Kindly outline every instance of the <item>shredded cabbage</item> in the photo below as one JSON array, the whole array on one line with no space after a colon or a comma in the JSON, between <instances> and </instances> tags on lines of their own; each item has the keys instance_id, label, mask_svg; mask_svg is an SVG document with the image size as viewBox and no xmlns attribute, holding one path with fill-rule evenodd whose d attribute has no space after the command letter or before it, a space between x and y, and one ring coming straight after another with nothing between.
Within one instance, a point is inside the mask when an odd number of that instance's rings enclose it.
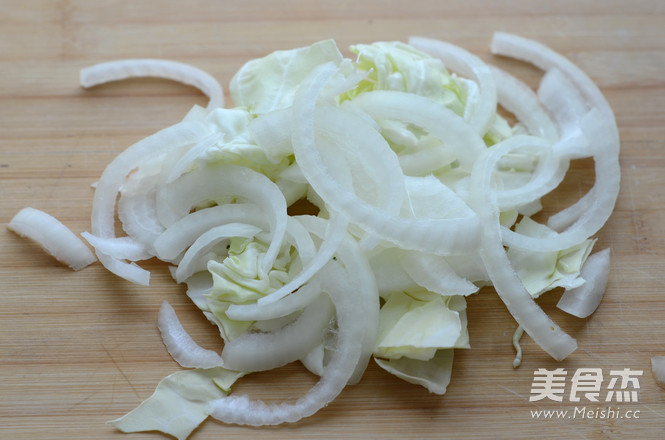
<instances>
[{"instance_id":1,"label":"shredded cabbage","mask_svg":"<svg viewBox=\"0 0 665 440\"><path fill-rule=\"evenodd\" d=\"M212 100L207 109L196 106L179 123L142 140L119 155L102 174L93 199L92 233L83 233L106 268L129 281L148 285L150 274L135 263L154 256L172 265L173 279L187 286L187 295L219 331L224 342L220 353L197 346L166 302L160 310L159 325L166 348L184 369L160 381L154 394L133 411L111 423L124 432L159 430L183 440L208 416L230 423L260 426L294 422L321 409L349 384L358 382L371 358L391 375L444 395L451 377L455 349L470 349L465 298L491 284L517 321L515 367L524 355L518 341L524 331L557 361L566 358L577 346L545 313L533 299L560 287L566 290L559 307L577 316L588 316L599 305L609 272L609 250L591 255L596 233L609 216L619 191L618 136L612 111L593 83L569 61L540 44L506 34L496 34L492 51L533 61L546 71L538 91L453 44L424 38L350 46L356 60L345 58L332 40L270 54L242 65L228 86L235 107L224 108L219 86L199 70L156 60L132 60L105 64L82 72L85 86L135 75L163 76L199 86ZM231 385L243 376L298 360L321 380L297 401L270 404L230 393ZM542 212L543 197L559 187L573 158L594 157L597 183L583 199L541 224L534 219ZM290 215L289 207L304 199L314 207L307 215ZM116 237L114 212L116 206L126 237ZM515 123L499 114L498 105L514 115Z\"/></svg>"}]
</instances>

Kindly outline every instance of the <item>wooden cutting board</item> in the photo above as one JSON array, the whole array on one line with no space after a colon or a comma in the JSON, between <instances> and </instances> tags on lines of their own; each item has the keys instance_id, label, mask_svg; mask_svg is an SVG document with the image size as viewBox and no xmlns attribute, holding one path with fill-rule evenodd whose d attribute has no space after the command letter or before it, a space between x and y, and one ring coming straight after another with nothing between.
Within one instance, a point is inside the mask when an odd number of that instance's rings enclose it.
<instances>
[{"instance_id":1,"label":"wooden cutting board","mask_svg":"<svg viewBox=\"0 0 665 440\"><path fill-rule=\"evenodd\" d=\"M333 37L344 50L351 44L385 40L405 40L411 34L451 41L537 85L540 72L526 65L492 57L488 48L492 31L506 31L537 39L572 59L599 84L616 113L622 140L622 190L613 216L599 234L596 249L612 248L612 271L604 301L589 319L569 318L555 308L560 292L545 296L539 303L580 345L565 362L554 362L525 336L523 365L513 370L511 338L516 325L494 292L487 288L468 300L471 349L456 351L452 381L445 396L432 395L420 387L404 383L371 364L360 384L348 387L337 400L312 417L294 425L265 429L251 429L207 421L190 438L273 439L535 438L663 438L665 431L665 393L652 379L649 358L665 354L665 209L665 152L665 4L659 0L453 2L431 1L388 2L374 1L178 1L1 0L0 13L0 221L4 226L21 207L30 206L50 212L77 233L88 230L93 183L115 155L139 139L178 121L192 105L207 102L195 89L166 81L138 80L111 84L84 91L78 85L78 70L95 62L132 57L159 57L190 63L211 73L225 86L242 63L272 51L302 46ZM162 265L150 261L144 266L153 271L151 287L137 287L114 277L97 264L76 273L58 264L34 245L1 228L0 243L0 439L139 439L166 438L158 433L122 435L105 422L126 413L151 394L159 379L179 369L163 347L156 325L160 302L168 300L197 341L208 348L219 347L219 338ZM296 364L243 379L235 390L270 400L298 397L316 380ZM564 401L529 401L536 370L566 369ZM601 369L605 379L600 402L569 400L573 374L583 368ZM638 402L603 402L613 370L640 371ZM551 209L580 196L593 180L592 162L576 162L564 187L551 201ZM568 411L561 419L536 413L545 410Z\"/></svg>"}]
</instances>

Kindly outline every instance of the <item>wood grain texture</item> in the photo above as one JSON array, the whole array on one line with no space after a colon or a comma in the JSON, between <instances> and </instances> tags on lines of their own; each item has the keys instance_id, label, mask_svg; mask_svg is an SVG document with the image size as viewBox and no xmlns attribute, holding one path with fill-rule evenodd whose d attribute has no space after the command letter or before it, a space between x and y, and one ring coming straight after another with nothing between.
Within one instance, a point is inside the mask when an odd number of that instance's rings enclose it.
<instances>
[{"instance_id":1,"label":"wood grain texture","mask_svg":"<svg viewBox=\"0 0 665 440\"><path fill-rule=\"evenodd\" d=\"M665 353L665 196L661 189L665 186L665 2L658 0L465 1L304 1L176 1L4 0L0 1L0 224L5 225L20 208L28 205L52 213L77 233L88 230L93 183L113 156L140 139L179 120L192 105L206 102L195 89L166 81L141 80L110 84L85 91L78 87L78 69L96 62L128 57L162 57L190 63L213 74L225 87L235 71L247 60L275 50L303 46L325 38L335 38L342 49L353 43L404 39L413 34L451 41L537 85L540 72L522 64L490 56L488 48L492 31L508 31L539 40L572 59L596 81L615 110L622 140L622 188L614 215L600 233L597 248L612 247L612 272L604 302L592 317L582 320L567 317L556 309L557 293L545 297L539 302L563 328L578 339L579 349L562 363L554 362L525 336L523 365L513 370L511 339L515 324L495 294L487 288L469 300L469 328L472 350L457 350L451 384L445 397L399 381L372 364L360 384L348 387L338 399L316 415L294 425L257 430L206 421L191 439L301 439L586 438L590 439L657 438L665 437L665 391L657 387L650 373L649 357ZM107 273L98 263L75 274L2 227L0 239L0 439L157 439L165 436L155 433L122 435L104 422L126 413L151 394L160 379L179 368L163 347L156 325L158 307L168 299L194 337L207 348L217 348L218 338L161 264L147 262L154 275L149 288L130 285ZM578 368L641 369L639 402L612 405L617 409L639 411L640 419L533 419L530 411L541 409L575 410L575 402L528 401L535 369L565 367L571 375ZM296 364L243 379L235 390L268 399L296 398L316 380ZM566 184L552 204L580 196L588 182L591 162L576 163Z\"/></svg>"}]
</instances>

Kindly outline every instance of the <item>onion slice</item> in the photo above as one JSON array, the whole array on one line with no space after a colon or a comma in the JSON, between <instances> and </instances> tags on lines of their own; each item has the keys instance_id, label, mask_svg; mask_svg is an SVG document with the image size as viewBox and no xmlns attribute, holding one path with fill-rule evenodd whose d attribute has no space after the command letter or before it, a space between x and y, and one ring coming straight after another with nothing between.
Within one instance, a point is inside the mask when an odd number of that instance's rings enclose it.
<instances>
[{"instance_id":1,"label":"onion slice","mask_svg":"<svg viewBox=\"0 0 665 440\"><path fill-rule=\"evenodd\" d=\"M447 146L451 148L463 168L469 170L477 158L486 148L481 136L474 132L472 126L451 110L440 104L428 98L403 92L378 90L364 93L355 98L352 102L375 119L395 119L419 126L441 140Z\"/></svg>"},{"instance_id":2,"label":"onion slice","mask_svg":"<svg viewBox=\"0 0 665 440\"><path fill-rule=\"evenodd\" d=\"M174 261L200 236L214 227L229 223L243 223L253 225L263 229L268 226L268 222L265 218L265 212L257 205L250 203L239 203L237 204L228 204L215 206L198 210L186 215L165 229L154 242L154 246L157 256L164 261Z\"/></svg>"},{"instance_id":3,"label":"onion slice","mask_svg":"<svg viewBox=\"0 0 665 440\"><path fill-rule=\"evenodd\" d=\"M444 41L412 36L408 41L412 46L442 60L445 66L450 68L460 74L474 79L479 87L479 93L478 100L468 118L469 123L481 137L487 132L494 119L496 113L497 99L496 87L492 73L489 66L476 56L456 45Z\"/></svg>"},{"instance_id":4,"label":"onion slice","mask_svg":"<svg viewBox=\"0 0 665 440\"><path fill-rule=\"evenodd\" d=\"M267 403L260 400L252 400L246 395L230 395L215 402L211 416L223 422L254 426L275 425L287 422L294 422L313 414L333 400L343 389L350 379L361 356L361 342L363 338L364 328L362 311L364 307L357 305L360 297L346 279L345 272L337 262L331 260L324 270L319 272L323 277L324 291L328 292L335 306L338 330L334 334L334 348L331 352L331 357L326 365L319 381L304 395L294 402L285 402L277 404Z\"/></svg>"},{"instance_id":5,"label":"onion slice","mask_svg":"<svg viewBox=\"0 0 665 440\"><path fill-rule=\"evenodd\" d=\"M279 300L297 289L310 279L315 274L332 258L335 252L344 238L347 230L348 222L342 214L332 213L325 239L315 255L302 270L291 280L282 287L257 301L259 305L269 304Z\"/></svg>"},{"instance_id":6,"label":"onion slice","mask_svg":"<svg viewBox=\"0 0 665 440\"><path fill-rule=\"evenodd\" d=\"M655 356L651 358L651 364L652 374L656 382L660 387L665 388L665 356Z\"/></svg>"},{"instance_id":7,"label":"onion slice","mask_svg":"<svg viewBox=\"0 0 665 440\"><path fill-rule=\"evenodd\" d=\"M115 157L105 169L96 185L92 208L91 220L92 234L101 238L115 238L115 210L117 196L128 174L145 162L154 159L155 155L165 153L195 142L208 132L203 123L192 121L185 121L164 129L134 144ZM132 282L142 285L149 285L150 272L137 266L105 254L97 249L97 256L104 266L113 273Z\"/></svg>"},{"instance_id":8,"label":"onion slice","mask_svg":"<svg viewBox=\"0 0 665 440\"><path fill-rule=\"evenodd\" d=\"M613 112L606 99L596 85L585 72L568 59L542 43L512 34L497 31L493 36L490 48L493 53L526 61L545 71L556 68L562 71L579 89L587 99L591 106L597 108L615 124ZM618 131L614 130L613 135L618 141Z\"/></svg>"},{"instance_id":9,"label":"onion slice","mask_svg":"<svg viewBox=\"0 0 665 440\"><path fill-rule=\"evenodd\" d=\"M335 64L324 64L315 70L308 81L303 84L296 95L294 106L294 118L302 122L293 127L293 144L296 160L300 163L301 169L313 188L326 202L333 209L345 214L351 223L359 224L367 232L404 248L434 253L440 255L468 252L477 249L479 222L477 218L432 219L426 218L406 218L391 214L363 200L344 186L331 171L317 149L315 120L316 100L318 93L337 70ZM395 194L395 197L403 197L403 194Z\"/></svg>"},{"instance_id":10,"label":"onion slice","mask_svg":"<svg viewBox=\"0 0 665 440\"><path fill-rule=\"evenodd\" d=\"M203 166L184 174L174 181L160 188L157 197L157 212L163 225L169 227L182 218L188 215L192 209L202 204L235 198L255 203L270 214L271 241L267 252L262 264L265 273L271 268L282 245L287 226L287 208L285 199L279 188L266 176L249 168L237 165L224 164L226 165Z\"/></svg>"},{"instance_id":11,"label":"onion slice","mask_svg":"<svg viewBox=\"0 0 665 440\"><path fill-rule=\"evenodd\" d=\"M246 332L226 343L222 352L222 359L226 367L238 371L263 371L280 367L290 362L299 360L324 340L333 311L332 303L327 295L319 294L317 298L309 304L295 321L270 332Z\"/></svg>"},{"instance_id":12,"label":"onion slice","mask_svg":"<svg viewBox=\"0 0 665 440\"><path fill-rule=\"evenodd\" d=\"M8 224L8 228L20 236L29 238L34 241L57 260L67 265L74 270L79 270L91 264L97 260L91 250L66 226L57 219L46 212L27 206L19 211Z\"/></svg>"},{"instance_id":13,"label":"onion slice","mask_svg":"<svg viewBox=\"0 0 665 440\"><path fill-rule=\"evenodd\" d=\"M610 249L607 248L588 257L581 270L581 277L585 280L584 284L576 288L565 291L557 304L558 308L570 314L580 318L585 318L592 314L600 304L607 286L610 268Z\"/></svg>"},{"instance_id":14,"label":"onion slice","mask_svg":"<svg viewBox=\"0 0 665 440\"><path fill-rule=\"evenodd\" d=\"M255 226L242 223L227 223L213 228L201 235L186 251L175 272L175 278L178 283L183 282L195 273L206 269L210 253L213 248L220 243L236 237L252 238L262 230Z\"/></svg>"},{"instance_id":15,"label":"onion slice","mask_svg":"<svg viewBox=\"0 0 665 440\"><path fill-rule=\"evenodd\" d=\"M593 188L575 204L563 211L551 217L548 222L549 226L556 230L561 230L585 213L595 217L606 216L607 212L611 212L618 194L618 156L620 147L619 134L614 114L609 104L598 87L586 73L567 58L541 43L509 33L497 32L493 37L490 48L493 53L526 61L545 71L555 68L559 70L576 86L591 108L597 110L604 121L603 136L595 141L601 145L596 150L603 150L595 157L605 158L603 166L596 165L597 181ZM605 174L614 173L614 179L610 178L600 186L598 175L599 168ZM599 191L604 199L600 203L596 200L599 196ZM594 211L601 211L598 215Z\"/></svg>"},{"instance_id":16,"label":"onion slice","mask_svg":"<svg viewBox=\"0 0 665 440\"><path fill-rule=\"evenodd\" d=\"M620 183L620 169L618 152L614 153L609 146L612 142L612 128L607 119L602 117L601 112L593 108L580 123L584 135L593 142L589 144L594 160L594 168L596 175L596 179L592 188L582 200L568 208L576 213L577 217L572 224L555 236L543 238L528 237L517 233L505 227L502 228L502 239L507 246L530 250L538 250L544 252L562 250L574 245L597 233L611 215L618 195Z\"/></svg>"},{"instance_id":17,"label":"onion slice","mask_svg":"<svg viewBox=\"0 0 665 440\"><path fill-rule=\"evenodd\" d=\"M108 82L139 77L154 77L172 80L196 87L209 97L209 102L207 107L208 111L224 106L224 95L221 86L217 80L208 73L190 65L174 61L157 59L124 59L96 64L85 68L80 71L80 82L83 87L88 88Z\"/></svg>"},{"instance_id":18,"label":"onion slice","mask_svg":"<svg viewBox=\"0 0 665 440\"><path fill-rule=\"evenodd\" d=\"M498 104L515 115L518 120L525 126L530 134L542 137L551 142L555 142L559 138L559 134L556 125L547 111L539 100L538 96L527 84L505 71L494 66L490 66L496 84Z\"/></svg>"},{"instance_id":19,"label":"onion slice","mask_svg":"<svg viewBox=\"0 0 665 440\"><path fill-rule=\"evenodd\" d=\"M467 296L478 291L478 287L466 279L457 275L443 257L433 255L414 252L408 252L401 256L399 261L406 272L417 284L424 287L430 291L444 296L457 295L462 295Z\"/></svg>"},{"instance_id":20,"label":"onion slice","mask_svg":"<svg viewBox=\"0 0 665 440\"><path fill-rule=\"evenodd\" d=\"M158 326L164 343L168 351L176 362L178 362L182 367L191 368L210 368L218 366L222 366L222 359L219 354L211 350L205 349L198 345L185 330L179 320L172 306L165 300L161 306L158 317Z\"/></svg>"},{"instance_id":21,"label":"onion slice","mask_svg":"<svg viewBox=\"0 0 665 440\"><path fill-rule=\"evenodd\" d=\"M114 258L135 261L148 259L154 257L151 253L147 251L143 245L128 237L104 238L97 237L87 232L80 234L96 249L105 254Z\"/></svg>"},{"instance_id":22,"label":"onion slice","mask_svg":"<svg viewBox=\"0 0 665 440\"><path fill-rule=\"evenodd\" d=\"M503 155L523 146L532 137L526 136L514 136L489 148L484 156L475 164L471 176L471 184L474 207L481 217L483 239L480 254L497 293L517 322L535 342L556 360L562 360L577 348L576 341L555 324L533 299L520 280L508 258L502 242L499 218L495 194L491 188L492 175L498 161Z\"/></svg>"}]
</instances>

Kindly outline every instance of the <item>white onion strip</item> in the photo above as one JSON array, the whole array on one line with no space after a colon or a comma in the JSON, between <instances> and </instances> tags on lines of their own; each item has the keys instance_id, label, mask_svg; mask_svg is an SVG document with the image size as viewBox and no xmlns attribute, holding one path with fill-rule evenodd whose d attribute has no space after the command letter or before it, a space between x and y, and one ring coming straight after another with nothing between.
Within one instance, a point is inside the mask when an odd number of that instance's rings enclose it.
<instances>
[{"instance_id":1,"label":"white onion strip","mask_svg":"<svg viewBox=\"0 0 665 440\"><path fill-rule=\"evenodd\" d=\"M331 217L325 239L319 248L316 255L311 259L301 272L282 287L257 301L258 305L264 305L272 303L279 300L297 289L310 279L317 272L331 259L344 237L348 226L348 222L344 216L338 213L331 213Z\"/></svg>"},{"instance_id":2,"label":"white onion strip","mask_svg":"<svg viewBox=\"0 0 665 440\"><path fill-rule=\"evenodd\" d=\"M117 204L117 210L118 218L125 233L136 241L144 246L149 252L154 252L153 243L156 237L163 232L164 228L158 221L156 214L156 188L159 180L158 176L142 177L136 177L138 173L130 174L130 175L123 185L120 198Z\"/></svg>"},{"instance_id":3,"label":"white onion strip","mask_svg":"<svg viewBox=\"0 0 665 440\"><path fill-rule=\"evenodd\" d=\"M382 137L374 123L358 116L357 112L347 111L348 107L318 106L315 113L316 135L316 146L330 172L341 182L348 186L348 191L352 191L356 196L389 214L395 214L399 212L404 191L404 182L398 159L386 140Z\"/></svg>"},{"instance_id":4,"label":"white onion strip","mask_svg":"<svg viewBox=\"0 0 665 440\"><path fill-rule=\"evenodd\" d=\"M577 342L557 326L537 304L522 283L512 267L502 243L499 219L499 213L491 186L491 177L498 161L505 154L524 145L530 138L526 136L515 136L490 147L487 152L475 165L471 175L471 189L475 208L479 213L482 223L483 242L480 253L495 290L519 325L530 335L535 342L556 360L562 360L577 348Z\"/></svg>"},{"instance_id":5,"label":"white onion strip","mask_svg":"<svg viewBox=\"0 0 665 440\"><path fill-rule=\"evenodd\" d=\"M442 60L445 66L462 75L474 79L479 87L478 102L473 103L474 107L468 121L478 134L482 136L487 132L495 117L497 102L496 86L489 66L476 56L458 46L444 41L412 36L408 39L408 43L412 46Z\"/></svg>"},{"instance_id":6,"label":"white onion strip","mask_svg":"<svg viewBox=\"0 0 665 440\"><path fill-rule=\"evenodd\" d=\"M556 68L562 71L579 89L586 98L591 106L597 108L614 123L614 114L605 97L588 75L567 58L541 43L512 34L501 32L495 32L490 47L492 53L526 61L545 71ZM618 142L618 130L613 131L613 136Z\"/></svg>"},{"instance_id":7,"label":"white onion strip","mask_svg":"<svg viewBox=\"0 0 665 440\"><path fill-rule=\"evenodd\" d=\"M559 135L556 125L549 114L545 109L540 101L538 96L527 84L505 71L494 66L490 66L495 82L497 89L497 95L498 103L508 111L514 114L517 119L527 128L529 134L542 137L551 142L558 141Z\"/></svg>"},{"instance_id":8,"label":"white onion strip","mask_svg":"<svg viewBox=\"0 0 665 440\"><path fill-rule=\"evenodd\" d=\"M296 96L294 107L294 118L301 122L294 127L293 140L294 152L304 174L314 189L333 209L345 213L351 222L357 223L367 231L407 249L427 251L438 254L462 253L477 249L479 224L477 218L453 219L410 219L388 215L380 209L364 201L348 191L343 185L334 178L317 150L315 136L316 131L314 114L317 107L315 103L317 93L338 68L333 63L321 66L315 71L309 84L305 83L301 86Z\"/></svg>"},{"instance_id":9,"label":"white onion strip","mask_svg":"<svg viewBox=\"0 0 665 440\"><path fill-rule=\"evenodd\" d=\"M380 90L362 93L351 102L376 119L395 119L419 126L441 140L449 148L453 151L463 169L469 170L476 159L486 148L481 136L474 132L471 126L451 110L440 104L428 98L413 94L402 92Z\"/></svg>"},{"instance_id":10,"label":"white onion strip","mask_svg":"<svg viewBox=\"0 0 665 440\"><path fill-rule=\"evenodd\" d=\"M193 166L194 161L209 149L214 146L220 141L223 140L224 135L220 132L213 132L193 146L185 153L171 169L165 183L171 183Z\"/></svg>"},{"instance_id":11,"label":"white onion strip","mask_svg":"<svg viewBox=\"0 0 665 440\"><path fill-rule=\"evenodd\" d=\"M362 342L360 359L352 376L348 383L357 383L364 372L374 350L378 331L380 302L376 278L368 261L357 242L348 233L344 238L337 250L335 256L346 270L346 276L353 286L355 296L360 297L364 327L364 336ZM299 216L298 220L313 234L323 239L326 233L326 221L320 217L308 216Z\"/></svg>"},{"instance_id":12,"label":"white onion strip","mask_svg":"<svg viewBox=\"0 0 665 440\"><path fill-rule=\"evenodd\" d=\"M317 251L315 245L309 232L296 217L290 216L288 220L286 241L295 248L303 268L296 276L281 288L271 293L275 295L274 299L265 303L231 304L225 313L230 319L242 321L259 321L283 317L307 306L320 292L320 287L315 274L332 256L331 252L335 252L341 239L344 235L346 222L339 221L337 225L332 225L328 237L327 249Z\"/></svg>"},{"instance_id":13,"label":"white onion strip","mask_svg":"<svg viewBox=\"0 0 665 440\"><path fill-rule=\"evenodd\" d=\"M554 144L549 143L548 141L539 137L530 137L528 145L530 149L538 152L538 162L535 169L532 174L529 182L522 186L498 191L497 203L500 211L506 210L516 206L523 206L538 200L556 188L563 180L569 167L569 160L555 153L558 145L570 143L568 138L560 140Z\"/></svg>"},{"instance_id":14,"label":"white onion strip","mask_svg":"<svg viewBox=\"0 0 665 440\"><path fill-rule=\"evenodd\" d=\"M186 368L210 368L223 365L221 356L213 350L204 349L195 342L182 326L172 306L165 300L160 309L158 317L158 326L164 343L168 351L176 362Z\"/></svg>"},{"instance_id":15,"label":"white onion strip","mask_svg":"<svg viewBox=\"0 0 665 440\"><path fill-rule=\"evenodd\" d=\"M114 229L116 199L120 189L127 175L141 164L159 154L167 152L195 142L207 133L206 127L201 122L185 121L164 129L132 145L113 159L103 172L96 186L93 200L91 220L92 234L101 238L115 238L115 227ZM97 251L97 257L108 270L121 277L141 285L149 285L149 272L137 266L130 264Z\"/></svg>"},{"instance_id":16,"label":"white onion strip","mask_svg":"<svg viewBox=\"0 0 665 440\"><path fill-rule=\"evenodd\" d=\"M323 342L331 318L333 314L333 308L331 300L319 290L319 296L307 306L295 321L276 330L269 332L247 332L226 343L222 352L222 359L226 367L238 371L262 371L277 368L291 362L299 360L315 347Z\"/></svg>"},{"instance_id":17,"label":"white onion strip","mask_svg":"<svg viewBox=\"0 0 665 440\"><path fill-rule=\"evenodd\" d=\"M581 270L581 277L585 280L584 284L576 288L565 291L557 304L558 308L574 316L581 318L585 318L591 315L598 307L602 299L607 286L610 269L610 249L607 248L588 257Z\"/></svg>"},{"instance_id":18,"label":"white onion strip","mask_svg":"<svg viewBox=\"0 0 665 440\"><path fill-rule=\"evenodd\" d=\"M303 396L293 403L287 402L271 404L258 400L252 400L246 395L230 395L213 403L212 417L226 423L257 426L275 425L287 422L294 422L313 414L333 400L345 387L352 375L361 355L361 342L363 338L364 329L362 312L364 308L358 304L362 296L355 294L355 289L347 282L344 270L336 262L332 261L319 274L324 277L324 291L328 292L335 306L338 331L334 335L334 346L331 352L331 358L325 366L319 381Z\"/></svg>"},{"instance_id":19,"label":"white onion strip","mask_svg":"<svg viewBox=\"0 0 665 440\"><path fill-rule=\"evenodd\" d=\"M213 228L201 235L186 251L175 272L175 280L180 283L183 282L192 275L197 272L206 269L208 260L207 256L214 246L225 240L235 237L251 238L262 230L258 227L242 223L227 223Z\"/></svg>"},{"instance_id":20,"label":"white onion strip","mask_svg":"<svg viewBox=\"0 0 665 440\"><path fill-rule=\"evenodd\" d=\"M537 91L538 99L549 111L556 120L562 132L562 136L565 136L565 131L573 127L577 127L579 123L590 109L577 88L576 88L558 68L551 68L544 74Z\"/></svg>"},{"instance_id":21,"label":"white onion strip","mask_svg":"<svg viewBox=\"0 0 665 440\"><path fill-rule=\"evenodd\" d=\"M155 59L127 59L100 63L85 68L80 71L80 84L86 88L113 81L139 77L154 77L172 80L196 87L209 97L209 102L207 107L208 111L224 106L224 95L221 86L217 80L209 74L193 66L175 61Z\"/></svg>"},{"instance_id":22,"label":"white onion strip","mask_svg":"<svg viewBox=\"0 0 665 440\"><path fill-rule=\"evenodd\" d=\"M143 245L128 237L103 238L95 236L87 232L80 234L96 249L105 254L114 258L135 261L144 260L154 257L151 253L147 251Z\"/></svg>"},{"instance_id":23,"label":"white onion strip","mask_svg":"<svg viewBox=\"0 0 665 440\"><path fill-rule=\"evenodd\" d=\"M596 109L590 111L581 123L582 130L587 138L594 141L589 145L594 159L596 179L593 187L588 195L590 203L585 211L579 213L579 218L567 228L555 236L543 238L529 237L515 232L502 226L502 237L505 245L528 250L538 250L542 252L556 251L568 248L584 240L599 231L612 213L618 195L620 182L620 168L618 154L613 154L607 147L611 142L612 128ZM586 205L579 203L573 206L581 208Z\"/></svg>"},{"instance_id":24,"label":"white onion strip","mask_svg":"<svg viewBox=\"0 0 665 440\"><path fill-rule=\"evenodd\" d=\"M257 205L250 203L239 203L237 204L225 204L202 209L187 215L166 228L157 238L154 242L154 247L159 258L165 261L173 261L202 234L214 227L229 223L247 223L265 229L268 225L263 209Z\"/></svg>"},{"instance_id":25,"label":"white onion strip","mask_svg":"<svg viewBox=\"0 0 665 440\"><path fill-rule=\"evenodd\" d=\"M490 48L493 53L526 61L545 71L556 68L563 72L570 81L574 83L592 108L597 108L606 123L604 129L605 133L602 148L602 154L606 156L618 157L620 147L619 134L614 114L608 102L592 79L583 71L567 58L541 43L515 35L501 32L496 32L493 37ZM576 220L582 213L587 212L593 207L597 209L599 203L595 203L599 186L603 188L602 192L608 196L603 201L602 205L609 205L611 212L618 192L618 179L616 183L611 181L609 185L596 185L583 197L575 204L550 218L548 222L549 226L556 230L561 230ZM612 172L617 172L617 166L612 166Z\"/></svg>"},{"instance_id":26,"label":"white onion strip","mask_svg":"<svg viewBox=\"0 0 665 440\"><path fill-rule=\"evenodd\" d=\"M57 260L67 265L74 270L79 270L93 263L97 260L91 250L66 226L57 219L46 212L31 207L27 207L20 210L10 221L6 227L20 236L30 238Z\"/></svg>"},{"instance_id":27,"label":"white onion strip","mask_svg":"<svg viewBox=\"0 0 665 440\"><path fill-rule=\"evenodd\" d=\"M255 203L263 208L265 213L270 213L271 242L262 263L264 272L268 272L275 260L282 245L287 226L287 208L285 199L279 188L268 178L264 175L246 167L224 164L226 165L202 166L181 176L170 184L163 186L158 194L157 210L161 222L167 227L189 214L192 208L203 203L215 202L220 199L236 198Z\"/></svg>"},{"instance_id":28,"label":"white onion strip","mask_svg":"<svg viewBox=\"0 0 665 440\"><path fill-rule=\"evenodd\" d=\"M412 252L408 252L400 257L400 263L409 276L419 285L430 291L444 296L457 295L469 295L478 291L478 287L469 281L457 275L443 257L427 254Z\"/></svg>"}]
</instances>

